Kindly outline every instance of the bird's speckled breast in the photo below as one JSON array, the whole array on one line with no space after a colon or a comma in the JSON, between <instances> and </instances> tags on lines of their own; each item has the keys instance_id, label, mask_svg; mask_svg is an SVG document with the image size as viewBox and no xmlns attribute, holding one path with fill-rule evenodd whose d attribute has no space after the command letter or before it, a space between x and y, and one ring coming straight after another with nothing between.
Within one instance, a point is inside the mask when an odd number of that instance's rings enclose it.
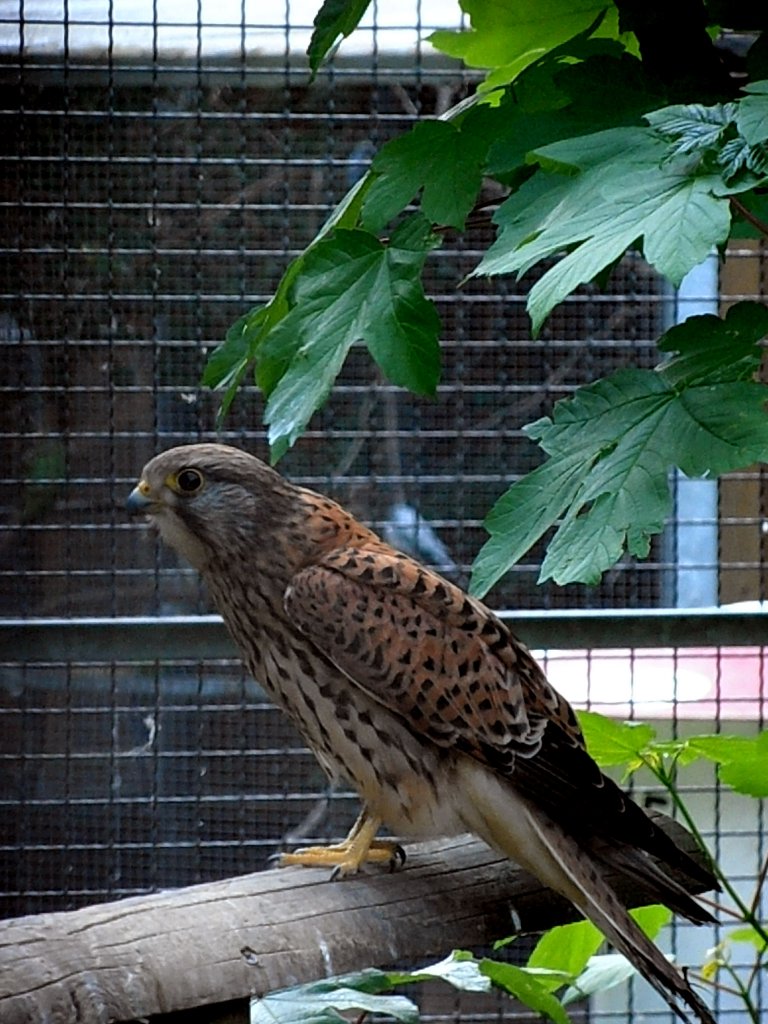
<instances>
[{"instance_id":1,"label":"bird's speckled breast","mask_svg":"<svg viewBox=\"0 0 768 1024\"><path fill-rule=\"evenodd\" d=\"M245 592L219 587L213 578L208 580L211 595L244 659L249 671L276 704L284 710L331 779L344 780L356 790L369 809L399 836L427 838L460 834L469 830L451 799L455 766L453 752L428 747L391 713L358 687L351 688L349 680L286 620L282 603L250 586Z\"/></svg>"}]
</instances>

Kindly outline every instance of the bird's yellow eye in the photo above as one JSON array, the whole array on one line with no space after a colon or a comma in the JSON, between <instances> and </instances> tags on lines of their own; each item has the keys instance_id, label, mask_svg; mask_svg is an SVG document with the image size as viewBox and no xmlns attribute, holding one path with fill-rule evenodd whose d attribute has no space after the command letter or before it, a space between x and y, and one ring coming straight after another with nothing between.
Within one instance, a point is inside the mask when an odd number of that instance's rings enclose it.
<instances>
[{"instance_id":1,"label":"bird's yellow eye","mask_svg":"<svg viewBox=\"0 0 768 1024\"><path fill-rule=\"evenodd\" d=\"M190 495L200 490L203 484L203 478L201 473L194 469L187 468L179 472L176 477L176 485L178 490L183 494Z\"/></svg>"}]
</instances>

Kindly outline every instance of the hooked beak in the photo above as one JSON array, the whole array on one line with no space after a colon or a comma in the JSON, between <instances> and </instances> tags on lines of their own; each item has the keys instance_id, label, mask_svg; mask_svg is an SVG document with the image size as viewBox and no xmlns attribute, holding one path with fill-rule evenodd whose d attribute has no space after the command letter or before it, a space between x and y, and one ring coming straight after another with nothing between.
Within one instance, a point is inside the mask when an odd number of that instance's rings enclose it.
<instances>
[{"instance_id":1,"label":"hooked beak","mask_svg":"<svg viewBox=\"0 0 768 1024\"><path fill-rule=\"evenodd\" d=\"M137 515L147 513L150 511L155 503L150 494L150 487L143 479L131 492L128 497L126 503L126 509L130 515Z\"/></svg>"}]
</instances>

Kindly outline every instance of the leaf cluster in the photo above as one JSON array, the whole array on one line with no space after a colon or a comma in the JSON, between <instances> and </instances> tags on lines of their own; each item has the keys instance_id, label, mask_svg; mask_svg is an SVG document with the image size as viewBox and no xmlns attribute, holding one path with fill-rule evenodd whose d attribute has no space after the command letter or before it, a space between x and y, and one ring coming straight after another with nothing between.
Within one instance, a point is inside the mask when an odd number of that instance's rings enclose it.
<instances>
[{"instance_id":1,"label":"leaf cluster","mask_svg":"<svg viewBox=\"0 0 768 1024\"><path fill-rule=\"evenodd\" d=\"M647 768L668 788L673 785L672 776L676 767L685 767L699 760L707 760L717 765L720 781L738 793L760 799L768 797L768 730L753 737L705 734L670 740L659 740L655 729L648 723L619 722L594 712L580 711L579 720L590 754L602 768L622 767L625 778L642 768Z\"/></svg>"},{"instance_id":2,"label":"leaf cluster","mask_svg":"<svg viewBox=\"0 0 768 1024\"><path fill-rule=\"evenodd\" d=\"M208 361L203 383L222 391L221 416L249 373L267 397L265 417L273 461L295 443L328 395L352 346L364 344L385 378L422 396L434 395L440 377L439 318L420 281L425 261L444 236L490 216L480 200L484 179L492 179L507 192L493 217L498 235L473 275L525 274L536 266L544 269L526 297L534 335L557 304L585 283L602 281L625 252L637 251L674 285L734 233L768 232L768 80L758 79L708 105L679 95L679 83L640 51L656 4L632 20L622 3L566 0L500 6L491 0L466 0L469 31L433 34L432 45L488 72L478 92L437 120L426 120L381 147L368 172L344 198L312 244L289 265L271 302L243 315ZM563 582L594 581L624 553L642 558L669 511L668 471L675 466L692 476L715 475L768 457L764 388L753 380L767 323L756 308L718 325L701 318L683 335L668 332L659 345L685 344L688 361L650 371L629 370L586 387L526 431L548 458L501 499L486 522L491 536L476 565L473 588L480 595L545 531L559 522L541 577ZM317 16L308 58L314 72L368 9L367 0L326 0ZM700 47L704 22L712 26L723 12L711 4L695 32ZM751 68L767 74L758 33ZM750 16L738 3L730 9L741 26Z\"/></svg>"},{"instance_id":3,"label":"leaf cluster","mask_svg":"<svg viewBox=\"0 0 768 1024\"><path fill-rule=\"evenodd\" d=\"M553 414L526 427L527 434L538 441L548 457L542 465L512 485L491 510L485 524L490 536L474 562L472 588L475 593L484 594L546 531L557 524L541 569L540 580L595 582L626 551L641 558L647 554L652 535L660 531L672 507L669 472L672 465L691 477L713 476L768 457L768 388L753 379L761 360L760 340L768 331L768 309L753 303L740 303L730 309L724 320L712 315L692 317L664 333L658 347L669 357L653 370L625 369L578 390L574 396L556 403Z\"/></svg>"},{"instance_id":4,"label":"leaf cluster","mask_svg":"<svg viewBox=\"0 0 768 1024\"><path fill-rule=\"evenodd\" d=\"M408 1024L418 1024L418 1006L409 998L391 991L410 984L439 979L462 991L487 992L493 987L512 996L542 1018L560 1024L570 1024L568 1005L623 983L637 971L621 954L600 952L604 937L589 920L552 928L540 938L523 967L492 957L477 958L468 951L455 951L440 962L414 971L383 971L371 969L271 993L251 1001L251 1024L347 1024L350 1010L361 1018L374 1013ZM705 735L661 741L650 724L617 721L583 710L578 717L589 751L602 768L622 768L626 777L642 768L648 768L669 793L708 859L712 860L682 798L676 779L677 770L703 759L715 763L721 781L741 794L762 799L768 796L768 731L752 737ZM745 903L718 862L711 865L736 908L721 908L738 921L706 955L696 981L741 995L748 1019L757 1024L759 1011L753 994L768 954L768 926L759 917L762 889L768 869L768 858L750 905ZM666 907L654 905L630 911L649 938L655 939L673 915ZM755 962L747 969L733 964L732 951L735 945L752 949ZM516 941L514 936L496 942L496 952Z\"/></svg>"},{"instance_id":5,"label":"leaf cluster","mask_svg":"<svg viewBox=\"0 0 768 1024\"><path fill-rule=\"evenodd\" d=\"M748 902L733 884L729 870L712 858L683 798L677 782L678 770L704 759L716 765L719 781L739 794L759 799L768 798L768 730L749 737L721 734L697 735L669 740L658 740L655 729L647 723L619 722L589 711L580 711L579 720L590 753L602 768L622 768L625 777L646 768L668 792L682 819L697 841L732 904L718 909L740 925L724 932L716 946L709 951L699 972L702 980L740 997L748 1020L758 1024L760 1013L756 993L760 975L768 966L768 923L760 917L768 868L768 857L764 858L752 898ZM738 965L733 962L733 946L744 944L753 947L753 964L744 966L744 957L740 952Z\"/></svg>"},{"instance_id":6,"label":"leaf cluster","mask_svg":"<svg viewBox=\"0 0 768 1024\"><path fill-rule=\"evenodd\" d=\"M349 1024L344 1014L351 1011L358 1015L376 1014L392 1018L405 1024L417 1024L419 1017L417 1005L406 996L392 993L392 989L428 981L440 980L461 991L484 992L496 989L513 997L541 1017L559 1024L571 1024L567 1006L598 992L607 990L621 983L634 974L635 970L624 957L616 954L596 954L605 939L592 922L585 921L552 929L539 940L524 967L489 957L477 958L470 952L457 950L441 961L413 971L383 971L372 969L274 992L251 1000L250 1024ZM648 936L654 938L672 916L665 907L649 906L631 912ZM497 943L497 950L515 940L507 939Z\"/></svg>"}]
</instances>

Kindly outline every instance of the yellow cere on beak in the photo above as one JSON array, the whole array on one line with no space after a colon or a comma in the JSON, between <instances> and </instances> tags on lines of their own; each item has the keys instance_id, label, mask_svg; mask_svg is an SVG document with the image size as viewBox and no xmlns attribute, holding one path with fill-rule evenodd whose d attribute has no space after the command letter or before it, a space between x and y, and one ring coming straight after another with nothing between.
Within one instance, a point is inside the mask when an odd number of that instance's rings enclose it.
<instances>
[{"instance_id":1,"label":"yellow cere on beak","mask_svg":"<svg viewBox=\"0 0 768 1024\"><path fill-rule=\"evenodd\" d=\"M132 490L126 502L126 509L131 514L140 514L146 512L153 503L150 495L151 489L149 484L145 480L141 480L137 486Z\"/></svg>"}]
</instances>

